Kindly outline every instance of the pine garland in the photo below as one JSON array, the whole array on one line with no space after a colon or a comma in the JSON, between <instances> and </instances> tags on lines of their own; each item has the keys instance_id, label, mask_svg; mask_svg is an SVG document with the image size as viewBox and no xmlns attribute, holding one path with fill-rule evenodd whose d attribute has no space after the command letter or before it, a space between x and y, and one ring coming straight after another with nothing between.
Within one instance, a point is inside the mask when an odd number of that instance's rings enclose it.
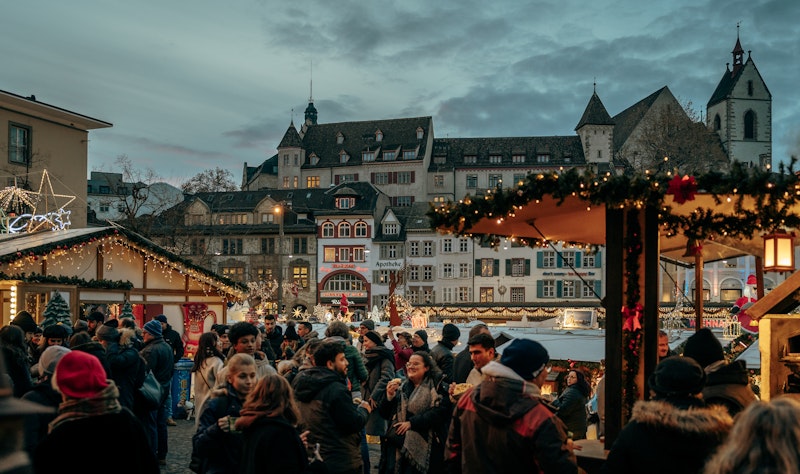
<instances>
[{"instance_id":1,"label":"pine garland","mask_svg":"<svg viewBox=\"0 0 800 474\"><path fill-rule=\"evenodd\" d=\"M626 297L625 309L623 315L635 320L641 317L639 274L639 259L642 253L642 242L641 229L639 221L639 212L631 208L627 213L626 235L624 243L627 254L625 261ZM626 412L625 419L629 418L634 404L639 398L639 388L636 381L639 370L639 365L642 337L642 331L638 321L631 321L629 328L623 327L624 366L623 377L623 399Z\"/></svg>"}]
</instances>

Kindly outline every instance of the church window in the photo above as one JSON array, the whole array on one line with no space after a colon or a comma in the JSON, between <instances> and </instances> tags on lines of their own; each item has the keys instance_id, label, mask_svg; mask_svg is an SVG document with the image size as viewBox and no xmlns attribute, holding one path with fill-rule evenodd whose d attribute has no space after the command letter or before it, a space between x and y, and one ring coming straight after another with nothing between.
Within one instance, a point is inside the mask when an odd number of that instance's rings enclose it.
<instances>
[{"instance_id":1,"label":"church window","mask_svg":"<svg viewBox=\"0 0 800 474\"><path fill-rule=\"evenodd\" d=\"M750 79L747 83L748 96L751 96L752 98L754 91L754 87L752 79L751 81Z\"/></svg>"},{"instance_id":2,"label":"church window","mask_svg":"<svg viewBox=\"0 0 800 474\"><path fill-rule=\"evenodd\" d=\"M721 119L719 115L720 114L716 114L714 118L714 122L713 127L714 127L714 131L719 131L721 128Z\"/></svg>"},{"instance_id":3,"label":"church window","mask_svg":"<svg viewBox=\"0 0 800 474\"><path fill-rule=\"evenodd\" d=\"M756 139L755 130L755 113L751 110L746 112L744 116L744 139Z\"/></svg>"}]
</instances>

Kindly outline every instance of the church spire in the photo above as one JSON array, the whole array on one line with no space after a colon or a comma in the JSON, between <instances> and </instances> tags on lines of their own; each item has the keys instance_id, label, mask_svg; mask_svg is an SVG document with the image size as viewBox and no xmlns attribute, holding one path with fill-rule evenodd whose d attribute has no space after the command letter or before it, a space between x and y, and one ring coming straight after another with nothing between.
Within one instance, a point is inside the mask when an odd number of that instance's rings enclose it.
<instances>
[{"instance_id":1,"label":"church spire","mask_svg":"<svg viewBox=\"0 0 800 474\"><path fill-rule=\"evenodd\" d=\"M741 45L739 35L739 24L737 21L737 40L734 48L732 52L733 58L733 68L731 74L733 76L735 76L743 66L743 59L744 51Z\"/></svg>"},{"instance_id":2,"label":"church spire","mask_svg":"<svg viewBox=\"0 0 800 474\"><path fill-rule=\"evenodd\" d=\"M305 126L316 125L317 121L318 112L314 105L313 100L313 63L311 64L312 70L310 77L310 87L309 102L304 114L305 122Z\"/></svg>"}]
</instances>

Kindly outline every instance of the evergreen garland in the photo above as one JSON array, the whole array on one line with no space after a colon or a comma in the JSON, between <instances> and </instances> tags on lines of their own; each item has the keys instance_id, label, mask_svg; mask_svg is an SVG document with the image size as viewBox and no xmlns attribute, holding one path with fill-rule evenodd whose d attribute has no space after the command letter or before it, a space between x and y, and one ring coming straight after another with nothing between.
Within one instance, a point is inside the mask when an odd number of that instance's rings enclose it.
<instances>
[{"instance_id":1,"label":"evergreen garland","mask_svg":"<svg viewBox=\"0 0 800 474\"><path fill-rule=\"evenodd\" d=\"M636 210L632 209L627 212L626 236L624 242L625 250L628 254L625 260L626 299L623 317L633 318L630 323L623 326L624 367L623 372L623 393L624 409L626 410L625 419L629 418L634 404L639 398L639 388L636 381L639 370L639 364L642 339L642 330L638 320L641 316L639 273L639 259L642 253L642 240L639 214Z\"/></svg>"}]
</instances>

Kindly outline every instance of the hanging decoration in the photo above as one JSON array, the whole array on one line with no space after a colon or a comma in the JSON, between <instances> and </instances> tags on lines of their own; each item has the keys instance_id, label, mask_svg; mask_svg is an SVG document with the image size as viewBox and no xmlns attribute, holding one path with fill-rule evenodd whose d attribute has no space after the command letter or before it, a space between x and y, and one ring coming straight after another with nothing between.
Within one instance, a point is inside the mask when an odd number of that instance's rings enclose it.
<instances>
[{"instance_id":1,"label":"hanging decoration","mask_svg":"<svg viewBox=\"0 0 800 474\"><path fill-rule=\"evenodd\" d=\"M17 187L16 185L7 187L0 191L0 207L3 213L0 222L0 230L4 233L35 232L43 230L63 230L69 228L71 211L64 209L75 200L75 195L55 194L48 171L44 169L38 191L32 191Z\"/></svg>"},{"instance_id":2,"label":"hanging decoration","mask_svg":"<svg viewBox=\"0 0 800 474\"><path fill-rule=\"evenodd\" d=\"M181 305L184 312L184 332L182 338L184 342L185 352L190 358L196 354L199 344L199 339L204 331L205 320L212 317L212 324L217 322L216 312L208 309L208 305L204 303L193 302L191 303L185 303Z\"/></svg>"},{"instance_id":3,"label":"hanging decoration","mask_svg":"<svg viewBox=\"0 0 800 474\"><path fill-rule=\"evenodd\" d=\"M680 177L680 175L676 175L671 181L670 179L666 195L673 195L674 201L679 204L694 200L697 190L697 183L694 177L687 175Z\"/></svg>"},{"instance_id":4,"label":"hanging decoration","mask_svg":"<svg viewBox=\"0 0 800 474\"><path fill-rule=\"evenodd\" d=\"M46 328L52 325L62 324L72 327L71 312L69 305L59 291L53 291L42 315L43 319L40 324L42 328Z\"/></svg>"},{"instance_id":5,"label":"hanging decoration","mask_svg":"<svg viewBox=\"0 0 800 474\"><path fill-rule=\"evenodd\" d=\"M623 326L623 408L626 412L625 419L629 419L634 404L639 398L639 388L636 381L639 370L640 355L642 340L642 332L641 320L643 313L643 308L640 303L639 262L643 246L638 212L632 209L627 212L626 233L624 244L627 255L625 259L625 290L626 302L622 310L622 314L625 319Z\"/></svg>"}]
</instances>

